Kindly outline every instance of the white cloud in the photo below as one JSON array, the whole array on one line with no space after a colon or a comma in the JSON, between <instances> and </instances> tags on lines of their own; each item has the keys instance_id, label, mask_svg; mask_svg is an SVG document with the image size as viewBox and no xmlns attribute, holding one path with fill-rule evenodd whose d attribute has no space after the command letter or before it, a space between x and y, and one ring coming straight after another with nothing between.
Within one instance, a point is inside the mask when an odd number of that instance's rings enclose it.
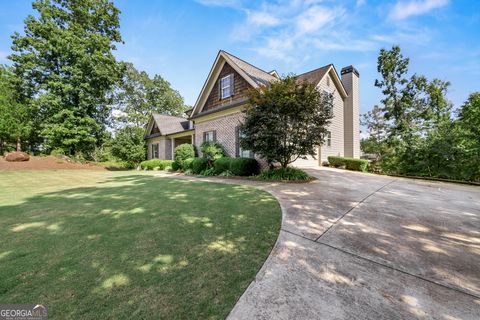
<instances>
[{"instance_id":1,"label":"white cloud","mask_svg":"<svg viewBox=\"0 0 480 320\"><path fill-rule=\"evenodd\" d=\"M236 0L194 0L198 3L207 6L229 7L237 7L240 5L240 1Z\"/></svg>"},{"instance_id":2,"label":"white cloud","mask_svg":"<svg viewBox=\"0 0 480 320\"><path fill-rule=\"evenodd\" d=\"M275 26L279 24L280 24L280 20L278 18L271 14L267 12L261 11L255 11L247 10L247 23L254 26Z\"/></svg>"},{"instance_id":3,"label":"white cloud","mask_svg":"<svg viewBox=\"0 0 480 320\"><path fill-rule=\"evenodd\" d=\"M412 0L410 1L398 1L395 5L390 13L389 18L396 20L402 20L407 18L411 16L420 15L424 14L434 9L442 7L448 4L449 0Z\"/></svg>"},{"instance_id":4,"label":"white cloud","mask_svg":"<svg viewBox=\"0 0 480 320\"><path fill-rule=\"evenodd\" d=\"M366 1L367 0L357 0L356 2L356 6L359 7L365 5Z\"/></svg>"},{"instance_id":5,"label":"white cloud","mask_svg":"<svg viewBox=\"0 0 480 320\"><path fill-rule=\"evenodd\" d=\"M345 10L342 8L333 8L333 9L321 6L312 6L304 12L297 17L296 22L297 29L300 34L314 32L318 30L334 20L338 19L344 14Z\"/></svg>"}]
</instances>

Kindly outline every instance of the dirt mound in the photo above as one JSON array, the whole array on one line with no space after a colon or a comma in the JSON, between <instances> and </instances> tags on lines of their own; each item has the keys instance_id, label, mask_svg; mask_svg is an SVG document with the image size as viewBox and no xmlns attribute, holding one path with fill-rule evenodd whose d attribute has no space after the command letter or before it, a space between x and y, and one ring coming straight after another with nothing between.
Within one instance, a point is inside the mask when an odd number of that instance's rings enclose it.
<instances>
[{"instance_id":1,"label":"dirt mound","mask_svg":"<svg viewBox=\"0 0 480 320\"><path fill-rule=\"evenodd\" d=\"M52 156L40 157L31 156L29 161L13 162L9 162L4 158L0 156L0 170L6 170L10 171L15 170L41 170L64 169L78 169L101 170L106 170L106 168L102 166L99 166L93 163L88 163L84 164L71 161L67 158L55 157Z\"/></svg>"},{"instance_id":2,"label":"dirt mound","mask_svg":"<svg viewBox=\"0 0 480 320\"><path fill-rule=\"evenodd\" d=\"M7 154L5 158L6 161L11 162L17 162L28 161L30 158L31 157L27 154L23 152L12 152L8 154Z\"/></svg>"}]
</instances>

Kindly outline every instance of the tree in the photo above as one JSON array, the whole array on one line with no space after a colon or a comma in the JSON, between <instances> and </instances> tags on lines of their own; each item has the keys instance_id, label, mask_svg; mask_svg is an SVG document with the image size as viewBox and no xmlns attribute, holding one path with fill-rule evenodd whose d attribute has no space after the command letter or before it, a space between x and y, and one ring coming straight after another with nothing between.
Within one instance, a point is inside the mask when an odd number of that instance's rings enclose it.
<instances>
[{"instance_id":1,"label":"tree","mask_svg":"<svg viewBox=\"0 0 480 320\"><path fill-rule=\"evenodd\" d=\"M127 125L131 125L144 128L152 112L177 116L181 116L187 108L184 104L183 98L178 91L172 89L169 83L159 75L155 75L152 80L146 72L136 70L132 63L125 63L126 69L125 75L114 91L114 103L117 111L117 115L114 119L116 126L121 127Z\"/></svg>"},{"instance_id":2,"label":"tree","mask_svg":"<svg viewBox=\"0 0 480 320\"><path fill-rule=\"evenodd\" d=\"M46 146L51 149L61 148L73 154L79 151L90 152L103 135L109 114L109 105L106 94L121 77L123 72L123 66L117 62L112 52L116 48L115 43L123 42L119 30L119 10L110 2L105 0L68 1L64 0L36 0L31 6L38 12L38 16L28 16L25 20L24 34L14 33L12 49L14 53L9 57L12 61L15 74L22 80L17 87L19 94L32 99L42 125L42 135L47 139Z\"/></svg>"},{"instance_id":3,"label":"tree","mask_svg":"<svg viewBox=\"0 0 480 320\"><path fill-rule=\"evenodd\" d=\"M458 113L458 120L456 121L456 125L460 138L459 146L463 147L463 155L462 160L460 163L463 174L467 179L475 181L480 181L480 92L475 92L470 95L467 101L463 104Z\"/></svg>"},{"instance_id":4,"label":"tree","mask_svg":"<svg viewBox=\"0 0 480 320\"><path fill-rule=\"evenodd\" d=\"M271 83L269 87L262 87L258 89L252 89L249 93L249 106L245 111L245 120L241 127L242 137L240 141L242 148L249 150L265 158L271 167L274 162L279 162L284 169L296 159L310 155L315 156L317 147L322 144L327 133L327 127L332 117L333 99L330 94L320 93L312 83L304 82L299 82L295 76L288 76Z\"/></svg>"},{"instance_id":5,"label":"tree","mask_svg":"<svg viewBox=\"0 0 480 320\"><path fill-rule=\"evenodd\" d=\"M137 166L140 162L144 160L146 156L146 150L144 138L144 129L137 127L125 127L117 130L114 140L112 142L111 151L113 156L114 156L121 160L126 162L133 167Z\"/></svg>"},{"instance_id":6,"label":"tree","mask_svg":"<svg viewBox=\"0 0 480 320\"><path fill-rule=\"evenodd\" d=\"M0 154L3 154L4 142L12 142L16 144L16 150L21 152L21 144L29 135L32 130L32 115L28 105L20 103L14 86L15 82L15 75L11 73L9 68L0 65Z\"/></svg>"}]
</instances>

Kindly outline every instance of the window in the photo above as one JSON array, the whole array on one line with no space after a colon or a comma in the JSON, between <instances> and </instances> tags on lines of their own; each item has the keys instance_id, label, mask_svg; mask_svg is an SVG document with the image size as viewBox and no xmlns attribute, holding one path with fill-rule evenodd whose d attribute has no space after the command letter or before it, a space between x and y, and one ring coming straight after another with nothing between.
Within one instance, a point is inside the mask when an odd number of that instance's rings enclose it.
<instances>
[{"instance_id":1,"label":"window","mask_svg":"<svg viewBox=\"0 0 480 320\"><path fill-rule=\"evenodd\" d=\"M244 133L242 133L237 127L237 156L240 157L244 157L249 158L253 157L253 153L249 150L242 149L240 145L240 139L244 137Z\"/></svg>"},{"instance_id":2,"label":"window","mask_svg":"<svg viewBox=\"0 0 480 320\"><path fill-rule=\"evenodd\" d=\"M151 147L151 158L154 159L159 158L159 145L157 144L152 144Z\"/></svg>"},{"instance_id":3,"label":"window","mask_svg":"<svg viewBox=\"0 0 480 320\"><path fill-rule=\"evenodd\" d=\"M233 95L233 74L230 74L220 79L220 91L221 99L223 99L229 97Z\"/></svg>"},{"instance_id":4,"label":"window","mask_svg":"<svg viewBox=\"0 0 480 320\"><path fill-rule=\"evenodd\" d=\"M330 77L327 76L327 86L330 86Z\"/></svg>"},{"instance_id":5,"label":"window","mask_svg":"<svg viewBox=\"0 0 480 320\"><path fill-rule=\"evenodd\" d=\"M214 131L208 131L203 133L203 141L206 142L215 141L216 139L216 132Z\"/></svg>"},{"instance_id":6,"label":"window","mask_svg":"<svg viewBox=\"0 0 480 320\"><path fill-rule=\"evenodd\" d=\"M330 147L331 145L331 132L329 131L327 131L326 138L326 145Z\"/></svg>"}]
</instances>

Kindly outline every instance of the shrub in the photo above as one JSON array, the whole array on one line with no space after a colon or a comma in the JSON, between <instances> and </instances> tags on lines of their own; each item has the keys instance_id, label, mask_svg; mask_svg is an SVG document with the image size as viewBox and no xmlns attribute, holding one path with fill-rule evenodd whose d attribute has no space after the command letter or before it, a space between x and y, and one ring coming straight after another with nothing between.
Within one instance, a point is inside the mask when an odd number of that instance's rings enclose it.
<instances>
[{"instance_id":1,"label":"shrub","mask_svg":"<svg viewBox=\"0 0 480 320\"><path fill-rule=\"evenodd\" d=\"M178 161L176 160L172 162L171 168L173 171L177 171L181 169L182 167Z\"/></svg>"},{"instance_id":2,"label":"shrub","mask_svg":"<svg viewBox=\"0 0 480 320\"><path fill-rule=\"evenodd\" d=\"M328 156L328 160L331 166L336 167L340 167L345 166L346 169L350 170L366 172L368 169L368 160L340 157Z\"/></svg>"},{"instance_id":3,"label":"shrub","mask_svg":"<svg viewBox=\"0 0 480 320\"><path fill-rule=\"evenodd\" d=\"M219 174L219 176L226 177L230 177L235 175L229 170L226 170Z\"/></svg>"},{"instance_id":4,"label":"shrub","mask_svg":"<svg viewBox=\"0 0 480 320\"><path fill-rule=\"evenodd\" d=\"M171 160L164 160L156 159L152 159L150 160L142 161L140 164L141 169L146 170L155 170L153 169L163 170L168 166L172 167L173 161Z\"/></svg>"},{"instance_id":5,"label":"shrub","mask_svg":"<svg viewBox=\"0 0 480 320\"><path fill-rule=\"evenodd\" d=\"M183 166L185 164L183 164L186 159L193 158L195 157L195 150L193 145L189 144L182 144L178 146L177 146L174 151L174 160L179 164L180 168L184 169Z\"/></svg>"},{"instance_id":6,"label":"shrub","mask_svg":"<svg viewBox=\"0 0 480 320\"><path fill-rule=\"evenodd\" d=\"M191 157L193 158L189 158L185 160L184 159L183 166L183 170L192 170L192 165L195 158Z\"/></svg>"},{"instance_id":7,"label":"shrub","mask_svg":"<svg viewBox=\"0 0 480 320\"><path fill-rule=\"evenodd\" d=\"M207 169L208 165L208 160L205 158L194 158L191 165L192 168L191 169L194 174L199 174L206 169Z\"/></svg>"},{"instance_id":8,"label":"shrub","mask_svg":"<svg viewBox=\"0 0 480 320\"><path fill-rule=\"evenodd\" d=\"M55 148L57 149L53 149L50 153L51 156L61 156L65 155L65 151L64 150L60 148Z\"/></svg>"},{"instance_id":9,"label":"shrub","mask_svg":"<svg viewBox=\"0 0 480 320\"><path fill-rule=\"evenodd\" d=\"M213 165L215 170L216 175L217 174L220 174L228 170L229 172L230 168L230 165L233 158L229 157L223 157L216 160Z\"/></svg>"},{"instance_id":10,"label":"shrub","mask_svg":"<svg viewBox=\"0 0 480 320\"><path fill-rule=\"evenodd\" d=\"M329 164L334 167L337 168L341 167L345 165L344 159L343 157L329 156L328 159Z\"/></svg>"},{"instance_id":11,"label":"shrub","mask_svg":"<svg viewBox=\"0 0 480 320\"><path fill-rule=\"evenodd\" d=\"M311 179L308 174L302 170L297 168L291 167L285 168L279 168L271 170L265 170L260 173L257 177L263 180L278 180L299 181L307 181Z\"/></svg>"},{"instance_id":12,"label":"shrub","mask_svg":"<svg viewBox=\"0 0 480 320\"><path fill-rule=\"evenodd\" d=\"M260 172L260 167L256 159L252 158L231 158L230 162L230 166L229 170L235 175L240 176L247 176L256 175Z\"/></svg>"},{"instance_id":13,"label":"shrub","mask_svg":"<svg viewBox=\"0 0 480 320\"><path fill-rule=\"evenodd\" d=\"M354 159L346 158L345 161L346 169L351 170L365 172L369 171L368 170L368 160L360 159Z\"/></svg>"},{"instance_id":14,"label":"shrub","mask_svg":"<svg viewBox=\"0 0 480 320\"><path fill-rule=\"evenodd\" d=\"M206 176L214 176L216 175L215 170L214 168L209 168L207 169L206 169L200 173L201 175Z\"/></svg>"},{"instance_id":15,"label":"shrub","mask_svg":"<svg viewBox=\"0 0 480 320\"><path fill-rule=\"evenodd\" d=\"M223 148L222 145L217 142L211 141L207 141L202 143L201 148L203 158L207 159L208 161L209 166L212 166L214 161L220 158L225 156L225 153Z\"/></svg>"}]
</instances>

